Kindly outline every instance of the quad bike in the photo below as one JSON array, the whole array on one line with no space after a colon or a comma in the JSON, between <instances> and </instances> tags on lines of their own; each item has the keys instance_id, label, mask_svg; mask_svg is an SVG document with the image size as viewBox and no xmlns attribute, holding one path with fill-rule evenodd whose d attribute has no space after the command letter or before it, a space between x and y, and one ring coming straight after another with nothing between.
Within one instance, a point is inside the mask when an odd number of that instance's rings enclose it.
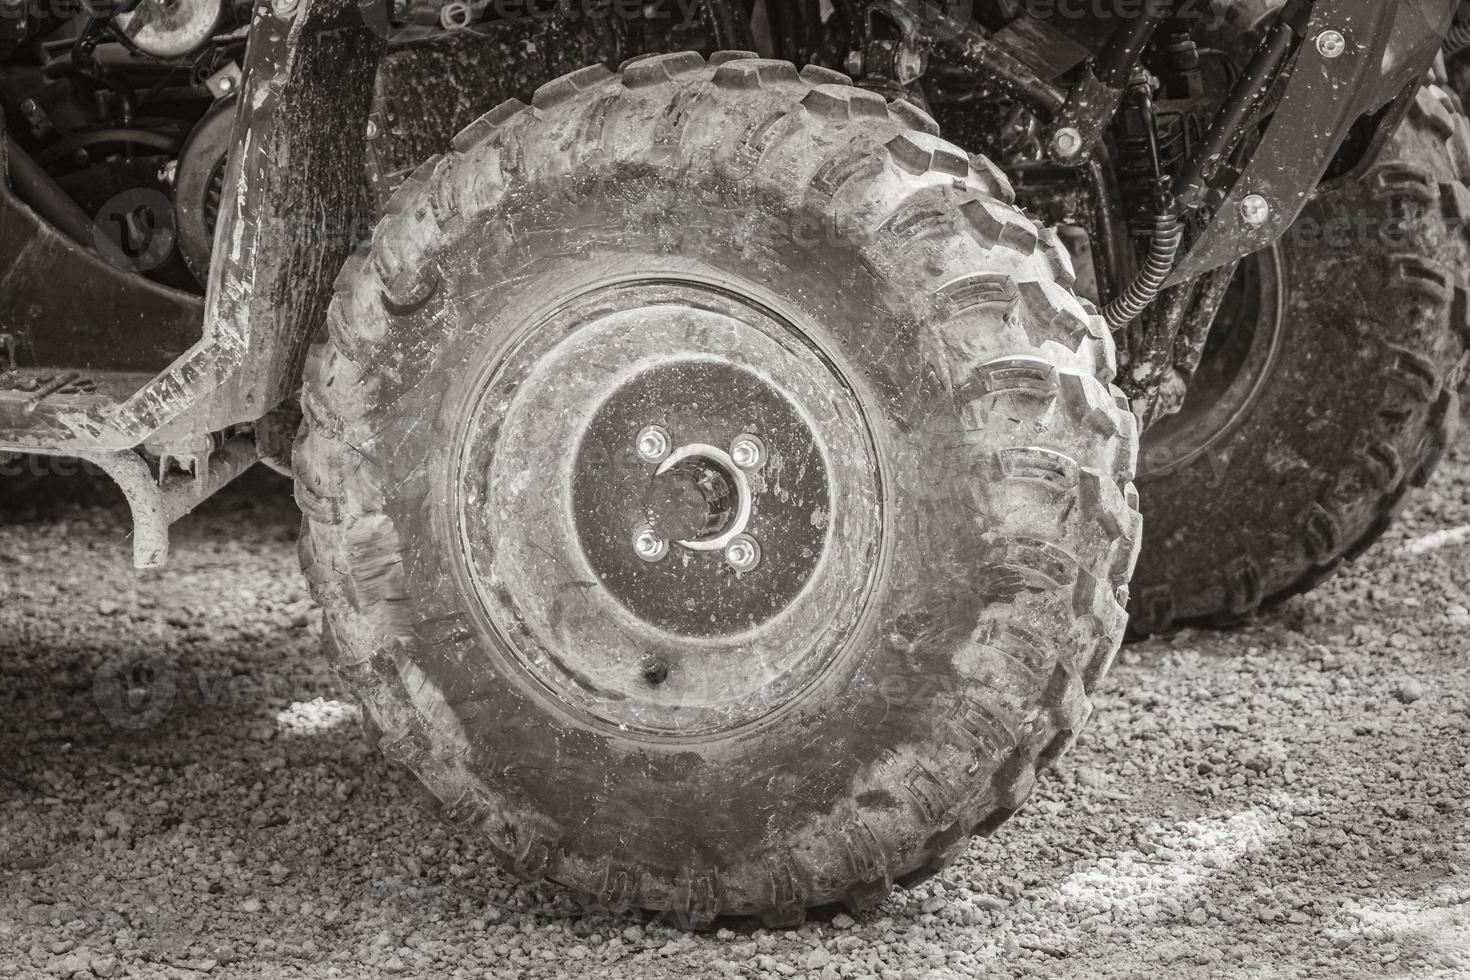
<instances>
[{"instance_id":1,"label":"quad bike","mask_svg":"<svg viewBox=\"0 0 1470 980\"><path fill-rule=\"evenodd\" d=\"M826 902L862 907L929 876L1018 810L1038 775L1074 741L1125 631L1241 616L1311 584L1367 543L1443 449L1465 363L1470 139L1440 56L1461 46L1453 0L1119 3L1117 12L995 2L528 3L164 0L0 1L5 180L0 181L0 450L81 458L112 475L132 506L136 565L164 562L170 524L256 462L293 471L302 512L301 561L325 616L327 646L385 752L414 771L450 820L478 827L506 869L563 883L604 907L655 909L694 929L731 914L791 925Z\"/></svg>"}]
</instances>

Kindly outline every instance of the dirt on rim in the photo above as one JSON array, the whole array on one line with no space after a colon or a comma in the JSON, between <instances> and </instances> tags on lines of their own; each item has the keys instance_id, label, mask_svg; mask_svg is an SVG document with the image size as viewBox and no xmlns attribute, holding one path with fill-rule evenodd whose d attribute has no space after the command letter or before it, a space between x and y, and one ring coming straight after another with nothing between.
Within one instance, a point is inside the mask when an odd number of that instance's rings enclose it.
<instances>
[{"instance_id":1,"label":"dirt on rim","mask_svg":"<svg viewBox=\"0 0 1470 980\"><path fill-rule=\"evenodd\" d=\"M253 476L177 528L174 563L159 572L131 572L126 517L116 506L66 510L47 520L0 528L0 977L593 977L685 980L692 977L1214 977L1467 977L1470 968L1470 440L1463 439L1428 491L1415 495L1390 536L1328 586L1230 634L1190 632L1128 648L1102 689L1090 728L1017 818L939 877L858 917L836 912L789 933L742 927L691 936L643 916L587 916L555 885L522 886L499 871L475 835L443 825L422 806L414 780L370 747L319 652L319 621L295 564L296 515L285 484Z\"/></svg>"}]
</instances>

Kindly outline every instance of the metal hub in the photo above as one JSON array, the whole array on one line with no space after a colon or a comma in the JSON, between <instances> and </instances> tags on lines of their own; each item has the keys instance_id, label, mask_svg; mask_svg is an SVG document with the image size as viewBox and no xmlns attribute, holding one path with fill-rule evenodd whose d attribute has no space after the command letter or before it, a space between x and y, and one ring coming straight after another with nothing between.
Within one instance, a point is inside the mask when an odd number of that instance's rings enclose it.
<instances>
[{"instance_id":1,"label":"metal hub","mask_svg":"<svg viewBox=\"0 0 1470 980\"><path fill-rule=\"evenodd\" d=\"M666 630L690 636L718 636L745 632L777 615L799 595L824 553L831 493L827 465L813 430L785 393L746 368L715 360L682 359L642 369L602 402L588 424L574 465L572 509L582 551L606 591L637 616ZM779 447L780 466L764 467L763 455L746 444L757 429L763 446ZM669 450L655 462L646 443L650 432L668 433ZM741 468L725 445L760 463ZM649 534L665 546L660 549L636 547ZM755 541L761 557L751 554Z\"/></svg>"},{"instance_id":2,"label":"metal hub","mask_svg":"<svg viewBox=\"0 0 1470 980\"><path fill-rule=\"evenodd\" d=\"M1280 247L1271 247L1244 259L1238 270L1213 325L1203 355L1180 410L1157 421L1145 432L1140 452L1139 483L1166 477L1200 461L1247 421L1273 370L1282 341L1285 321L1285 271ZM1212 467L1224 467L1228 457L1211 461Z\"/></svg>"},{"instance_id":3,"label":"metal hub","mask_svg":"<svg viewBox=\"0 0 1470 980\"><path fill-rule=\"evenodd\" d=\"M846 647L866 605L881 543L881 485L869 428L855 395L836 365L809 340L809 325L711 287L692 283L644 282L594 288L537 319L521 341L486 368L469 424L457 441L463 567L509 653L554 697L599 721L654 735L698 735L747 724L786 704L817 680Z\"/></svg>"},{"instance_id":4,"label":"metal hub","mask_svg":"<svg viewBox=\"0 0 1470 980\"><path fill-rule=\"evenodd\" d=\"M649 519L654 529L687 550L700 551L719 551L749 524L752 507L752 490L745 475L724 451L705 445L695 444L679 448L657 468L645 498Z\"/></svg>"}]
</instances>

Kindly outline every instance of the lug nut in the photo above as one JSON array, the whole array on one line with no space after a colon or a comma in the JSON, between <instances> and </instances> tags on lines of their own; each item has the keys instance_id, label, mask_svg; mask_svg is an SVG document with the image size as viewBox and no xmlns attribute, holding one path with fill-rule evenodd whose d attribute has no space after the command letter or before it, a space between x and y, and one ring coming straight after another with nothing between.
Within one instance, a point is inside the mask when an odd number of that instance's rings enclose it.
<instances>
[{"instance_id":1,"label":"lug nut","mask_svg":"<svg viewBox=\"0 0 1470 980\"><path fill-rule=\"evenodd\" d=\"M733 441L730 454L736 465L743 470L752 471L760 469L766 461L766 451L763 443L758 437L748 434L744 434L739 436Z\"/></svg>"},{"instance_id":2,"label":"lug nut","mask_svg":"<svg viewBox=\"0 0 1470 980\"><path fill-rule=\"evenodd\" d=\"M751 536L742 534L733 539L726 547L724 554L726 562L737 572L748 572L754 569L761 563L761 550L759 544Z\"/></svg>"},{"instance_id":3,"label":"lug nut","mask_svg":"<svg viewBox=\"0 0 1470 980\"><path fill-rule=\"evenodd\" d=\"M640 456L644 461L651 463L662 462L669 454L671 450L671 441L668 433L662 426L652 425L643 429L639 434L637 440L637 449Z\"/></svg>"},{"instance_id":4,"label":"lug nut","mask_svg":"<svg viewBox=\"0 0 1470 980\"><path fill-rule=\"evenodd\" d=\"M1333 29L1328 29L1321 32L1316 39L1316 45L1319 52L1323 57L1333 61L1345 53L1347 43L1345 37L1340 31Z\"/></svg>"},{"instance_id":5,"label":"lug nut","mask_svg":"<svg viewBox=\"0 0 1470 980\"><path fill-rule=\"evenodd\" d=\"M643 528L636 533L633 544L636 554L645 562L654 563L660 561L668 554L669 548L668 543L651 529Z\"/></svg>"},{"instance_id":6,"label":"lug nut","mask_svg":"<svg viewBox=\"0 0 1470 980\"><path fill-rule=\"evenodd\" d=\"M1269 202L1262 196L1258 194L1252 194L1245 197L1241 202L1241 212L1243 220L1252 227L1258 227L1265 224L1271 214L1271 208Z\"/></svg>"}]
</instances>

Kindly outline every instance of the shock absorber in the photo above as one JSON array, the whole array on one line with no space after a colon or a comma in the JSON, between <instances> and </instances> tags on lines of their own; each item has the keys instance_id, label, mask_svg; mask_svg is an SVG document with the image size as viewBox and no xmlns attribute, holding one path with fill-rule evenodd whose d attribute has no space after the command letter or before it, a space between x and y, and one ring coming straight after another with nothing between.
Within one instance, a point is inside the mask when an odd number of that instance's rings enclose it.
<instances>
[{"instance_id":1,"label":"shock absorber","mask_svg":"<svg viewBox=\"0 0 1470 980\"><path fill-rule=\"evenodd\" d=\"M1138 114L1143 132L1143 146L1149 164L1152 232L1147 254L1142 267L1134 279L1103 311L1110 328L1116 332L1136 320L1158 295L1174 266L1182 246L1184 230L1177 203L1170 189L1170 181L1163 171L1150 77L1142 67L1136 67L1131 75L1127 93L1130 109Z\"/></svg>"},{"instance_id":2,"label":"shock absorber","mask_svg":"<svg viewBox=\"0 0 1470 980\"><path fill-rule=\"evenodd\" d=\"M1194 154L1176 186L1178 195L1186 207L1198 207L1217 171L1238 143L1249 122L1261 108L1275 80L1299 38L1304 35L1311 8L1308 0L1290 0L1282 10L1233 88L1206 135L1202 144Z\"/></svg>"},{"instance_id":3,"label":"shock absorber","mask_svg":"<svg viewBox=\"0 0 1470 980\"><path fill-rule=\"evenodd\" d=\"M1184 231L1179 209L1200 206L1217 171L1236 146L1251 119L1261 107L1275 79L1305 27L1311 8L1310 0L1289 0L1236 84L1173 189L1154 216L1155 231L1144 266L1135 280L1103 313L1114 330L1130 323L1157 297L1179 257ZM1146 101L1154 148L1158 144L1151 100Z\"/></svg>"}]
</instances>

